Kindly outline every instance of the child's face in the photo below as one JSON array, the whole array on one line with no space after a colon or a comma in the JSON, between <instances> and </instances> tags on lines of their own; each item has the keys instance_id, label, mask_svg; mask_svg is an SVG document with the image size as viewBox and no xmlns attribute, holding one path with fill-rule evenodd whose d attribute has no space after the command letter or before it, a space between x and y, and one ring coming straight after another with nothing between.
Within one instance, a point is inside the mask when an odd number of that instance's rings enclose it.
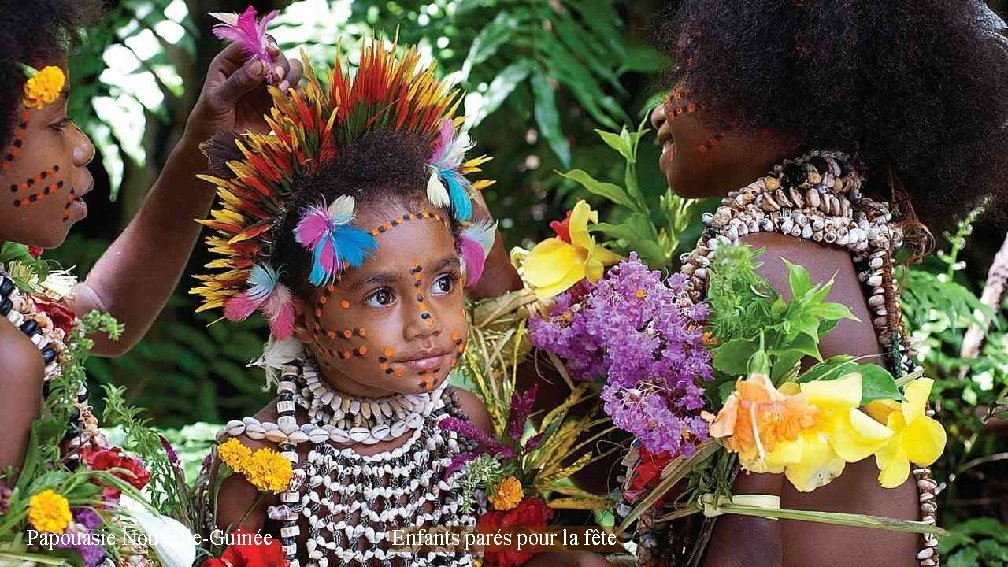
<instances>
[{"instance_id":1,"label":"child's face","mask_svg":"<svg viewBox=\"0 0 1008 567\"><path fill-rule=\"evenodd\" d=\"M95 150L89 139L67 117L67 99L65 91L60 99L40 109L29 109L19 105L15 119L13 136L7 147L0 149L0 194L4 195L0 203L0 241L8 240L46 248L56 247L64 240L71 225L85 217L88 211L81 197L93 188L93 179L86 167L94 156Z\"/></svg>"},{"instance_id":2,"label":"child's face","mask_svg":"<svg viewBox=\"0 0 1008 567\"><path fill-rule=\"evenodd\" d=\"M393 217L360 211L353 225L366 231L384 227L376 236L377 250L358 268L350 268L332 285L321 289L313 305L301 304L305 328L298 331L302 341L309 344L327 381L345 393L362 396L385 396L397 393L418 393L432 390L446 379L464 348L468 329L464 308L460 266L453 235L440 219L424 218L400 221L412 211L396 210Z\"/></svg>"}]
</instances>

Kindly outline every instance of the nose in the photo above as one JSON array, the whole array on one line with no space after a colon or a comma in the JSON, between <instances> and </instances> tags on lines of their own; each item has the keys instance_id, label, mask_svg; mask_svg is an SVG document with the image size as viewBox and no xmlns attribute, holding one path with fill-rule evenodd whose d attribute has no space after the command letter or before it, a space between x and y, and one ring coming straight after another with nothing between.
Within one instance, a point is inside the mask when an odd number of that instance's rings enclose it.
<instances>
[{"instance_id":1,"label":"nose","mask_svg":"<svg viewBox=\"0 0 1008 567\"><path fill-rule=\"evenodd\" d=\"M657 106L653 111L650 118L652 126L657 130L665 123L667 117L666 112L666 108L664 103Z\"/></svg>"},{"instance_id":2,"label":"nose","mask_svg":"<svg viewBox=\"0 0 1008 567\"><path fill-rule=\"evenodd\" d=\"M441 325L440 320L431 309L431 305L422 300L412 301L412 306L406 308L408 312L407 316L408 320L407 324L403 327L404 338L409 341L439 336L441 333Z\"/></svg>"},{"instance_id":3,"label":"nose","mask_svg":"<svg viewBox=\"0 0 1008 567\"><path fill-rule=\"evenodd\" d=\"M74 141L72 158L75 165L79 167L85 167L94 159L96 150L90 138L75 125L74 128L78 138Z\"/></svg>"}]
</instances>

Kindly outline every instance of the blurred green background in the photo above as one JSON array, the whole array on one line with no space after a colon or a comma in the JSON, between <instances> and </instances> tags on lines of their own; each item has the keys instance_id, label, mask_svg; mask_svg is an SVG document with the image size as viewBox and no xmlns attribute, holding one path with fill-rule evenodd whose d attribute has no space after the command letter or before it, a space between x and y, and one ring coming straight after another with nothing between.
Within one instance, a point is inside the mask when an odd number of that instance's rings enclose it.
<instances>
[{"instance_id":1,"label":"blurred green background","mask_svg":"<svg viewBox=\"0 0 1008 567\"><path fill-rule=\"evenodd\" d=\"M624 162L594 131L636 127L664 94L663 71L671 63L647 45L650 18L665 3L655 0L437 0L433 2L354 0L302 0L294 2L252 2L261 14L275 7L285 10L270 30L290 58L302 47L316 63L328 63L338 48L353 52L362 34L398 35L400 43L417 45L438 62L440 71L468 93L463 104L478 152L493 156L485 175L498 182L484 193L511 246L534 242L547 234L549 220L560 218L578 197L606 206L555 172L578 168L603 181L622 183ZM73 61L72 115L96 143L100 154L92 166L97 189L89 199L90 215L61 248L46 255L84 275L137 210L183 128L209 62L223 45L208 32L214 23L208 13L243 11L245 0L122 0L110 2L106 16L91 30ZM980 299L992 258L1006 236L1003 223L988 219L938 242L945 254L905 273L907 317L930 375L940 378L935 396L950 434L949 450L935 470L943 484L944 523L956 531L945 543L949 565L1008 565L1008 504L1008 444L991 416L1002 412L1008 384L1008 334L999 308L977 362L961 358L962 335L983 311ZM144 407L158 426L176 428L199 421L217 423L256 412L268 399L260 372L245 366L259 354L266 333L262 323L211 325L212 316L194 316L195 301L186 293L207 256L198 246L182 283L148 336L128 354L117 359L92 359L88 364L92 382L125 385L130 402ZM638 173L644 192L655 198L668 188L655 165L659 153L651 133L641 145ZM174 434L177 441L195 434ZM699 228L695 221L686 236Z\"/></svg>"}]
</instances>

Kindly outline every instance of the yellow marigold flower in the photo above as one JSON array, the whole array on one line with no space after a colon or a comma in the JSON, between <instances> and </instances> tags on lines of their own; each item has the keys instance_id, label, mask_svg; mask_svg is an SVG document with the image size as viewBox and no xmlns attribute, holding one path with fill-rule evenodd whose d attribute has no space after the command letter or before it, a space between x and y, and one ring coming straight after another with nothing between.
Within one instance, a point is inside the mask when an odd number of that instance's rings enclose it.
<instances>
[{"instance_id":1,"label":"yellow marigold flower","mask_svg":"<svg viewBox=\"0 0 1008 567\"><path fill-rule=\"evenodd\" d=\"M40 532L60 534L64 532L72 519L71 511L68 500L63 496L50 489L48 489L32 496L29 502L28 519L32 526Z\"/></svg>"},{"instance_id":2,"label":"yellow marigold flower","mask_svg":"<svg viewBox=\"0 0 1008 567\"><path fill-rule=\"evenodd\" d=\"M229 440L218 447L218 453L223 462L229 466L234 472L243 472L252 457L252 451L235 438L230 438Z\"/></svg>"},{"instance_id":3,"label":"yellow marigold flower","mask_svg":"<svg viewBox=\"0 0 1008 567\"><path fill-rule=\"evenodd\" d=\"M66 82L66 77L61 68L54 66L46 66L27 80L24 86L24 92L23 103L25 107L37 109L42 108L54 102L60 97Z\"/></svg>"},{"instance_id":4,"label":"yellow marigold flower","mask_svg":"<svg viewBox=\"0 0 1008 567\"><path fill-rule=\"evenodd\" d=\"M588 222L598 223L598 212L591 209L587 202L582 200L577 203L571 213L565 230L560 228L561 236L547 239L535 246L524 259L523 267L525 278L541 299L556 296L586 278L593 283L602 278L604 267L618 262L621 257L598 244L588 230Z\"/></svg>"},{"instance_id":5,"label":"yellow marigold flower","mask_svg":"<svg viewBox=\"0 0 1008 567\"><path fill-rule=\"evenodd\" d=\"M947 441L947 435L941 424L925 414L926 403L933 385L933 380L926 378L919 378L907 384L904 388L904 401L897 403L891 400L872 402L867 408L870 415L880 422L885 423L894 433L885 445L876 454L876 463L880 471L879 480L881 487L894 488L904 483L910 475L910 463L926 466L933 464L943 452Z\"/></svg>"},{"instance_id":6,"label":"yellow marigold flower","mask_svg":"<svg viewBox=\"0 0 1008 567\"><path fill-rule=\"evenodd\" d=\"M292 464L288 459L276 451L268 448L257 449L242 471L248 481L259 490L264 492L279 493L287 489L293 475Z\"/></svg>"},{"instance_id":7,"label":"yellow marigold flower","mask_svg":"<svg viewBox=\"0 0 1008 567\"><path fill-rule=\"evenodd\" d=\"M520 503L524 496L522 487L520 481L513 476L509 475L503 479L495 488L493 492L488 499L495 509L503 511L513 509Z\"/></svg>"},{"instance_id":8,"label":"yellow marigold flower","mask_svg":"<svg viewBox=\"0 0 1008 567\"><path fill-rule=\"evenodd\" d=\"M776 389L766 374L755 373L745 379L737 380L736 388L711 424L709 433L716 438L725 438L725 444L728 449L739 454L740 462L748 471L781 473L787 465L795 463L801 457L800 446L796 444L802 431L812 426L818 411L803 394L787 395Z\"/></svg>"}]
</instances>

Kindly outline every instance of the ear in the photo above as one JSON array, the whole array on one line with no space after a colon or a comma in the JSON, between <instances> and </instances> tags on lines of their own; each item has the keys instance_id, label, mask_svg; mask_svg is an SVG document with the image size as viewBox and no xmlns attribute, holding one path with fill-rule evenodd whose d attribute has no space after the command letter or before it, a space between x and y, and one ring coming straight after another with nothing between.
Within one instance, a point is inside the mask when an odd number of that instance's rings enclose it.
<instances>
[{"instance_id":1,"label":"ear","mask_svg":"<svg viewBox=\"0 0 1008 567\"><path fill-rule=\"evenodd\" d=\"M317 342L315 334L310 330L316 326L317 321L315 317L313 308L306 300L300 297L294 297L293 303L295 314L294 336L302 343L306 345L312 345Z\"/></svg>"}]
</instances>

